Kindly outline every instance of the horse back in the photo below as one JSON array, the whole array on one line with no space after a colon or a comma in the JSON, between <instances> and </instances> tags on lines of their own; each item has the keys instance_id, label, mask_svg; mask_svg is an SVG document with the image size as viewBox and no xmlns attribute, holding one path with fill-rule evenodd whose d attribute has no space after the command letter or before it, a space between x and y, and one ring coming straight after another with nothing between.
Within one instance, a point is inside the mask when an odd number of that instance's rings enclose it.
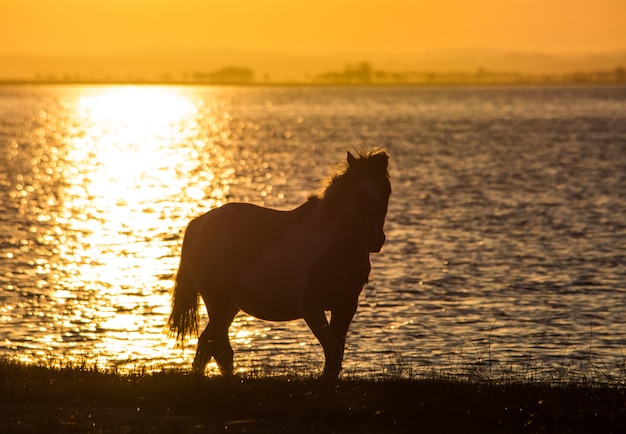
<instances>
[{"instance_id":1,"label":"horse back","mask_svg":"<svg viewBox=\"0 0 626 434\"><path fill-rule=\"evenodd\" d=\"M191 252L196 260L206 264L208 260L221 262L226 260L230 263L236 262L240 267L244 267L263 250L277 241L284 230L297 223L297 213L272 209L246 203L230 203L221 207L213 209L191 221L186 229L183 244L183 251Z\"/></svg>"},{"instance_id":2,"label":"horse back","mask_svg":"<svg viewBox=\"0 0 626 434\"><path fill-rule=\"evenodd\" d=\"M241 309L255 316L268 319L294 319L300 315L298 299L298 287L303 288L305 283L299 281L301 276L307 276L308 272L302 264L310 250L300 242L303 237L307 239L307 230L316 208L316 200L312 199L292 211L281 211L243 203L232 203L212 210L191 221L186 230L182 250L183 261L190 265L200 294L225 295ZM266 304L271 299L273 304Z\"/></svg>"}]
</instances>

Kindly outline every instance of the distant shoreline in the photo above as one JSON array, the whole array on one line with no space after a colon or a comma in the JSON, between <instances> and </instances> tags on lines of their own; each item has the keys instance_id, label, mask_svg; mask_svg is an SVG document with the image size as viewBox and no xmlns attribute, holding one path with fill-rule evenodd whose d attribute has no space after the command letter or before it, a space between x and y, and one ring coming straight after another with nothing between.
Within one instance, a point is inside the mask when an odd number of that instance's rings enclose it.
<instances>
[{"instance_id":1,"label":"distant shoreline","mask_svg":"<svg viewBox=\"0 0 626 434\"><path fill-rule=\"evenodd\" d=\"M511 71L502 71L479 68L473 71L411 71L397 72L375 69L369 62L363 62L356 65L347 65L343 70L326 72L301 80L271 80L267 77L260 80L255 78L255 73L251 68L237 67L228 67L208 72L197 72L180 76L164 74L158 77L151 77L136 75L99 75L64 74L61 76L53 74L44 74L28 79L19 78L7 79L0 79L0 84L61 84L76 85L80 84L93 85L178 85L255 86L375 86L379 87L420 86L496 86L559 85L626 85L626 68L622 66L607 70L593 70L556 73L527 73Z\"/></svg>"},{"instance_id":2,"label":"distant shoreline","mask_svg":"<svg viewBox=\"0 0 626 434\"><path fill-rule=\"evenodd\" d=\"M17 80L0 80L0 86L43 86L47 85L54 86L174 86L200 86L253 87L308 87L331 88L335 87L342 88L441 88L482 87L500 88L511 87L548 87L557 86L580 87L599 87L626 86L626 81L613 82L609 81L603 82L541 82L537 81L515 82L462 82L410 83L375 84L353 83L322 83L300 82L264 82L242 83L219 83L173 81L167 82L159 81L59 81Z\"/></svg>"}]
</instances>

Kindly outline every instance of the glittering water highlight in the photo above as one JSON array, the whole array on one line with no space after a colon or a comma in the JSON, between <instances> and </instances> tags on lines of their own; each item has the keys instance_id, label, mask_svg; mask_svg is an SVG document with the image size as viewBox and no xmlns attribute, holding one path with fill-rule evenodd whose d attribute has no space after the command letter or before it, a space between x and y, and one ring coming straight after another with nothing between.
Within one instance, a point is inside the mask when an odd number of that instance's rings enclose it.
<instances>
[{"instance_id":1,"label":"glittering water highlight","mask_svg":"<svg viewBox=\"0 0 626 434\"><path fill-rule=\"evenodd\" d=\"M592 363L610 373L623 369L626 340L626 88L470 88L466 89L95 86L2 86L0 96L0 354L25 360L91 360L103 366L134 367L190 366L195 342L181 351L164 332L184 225L193 217L230 201L247 201L283 209L295 207L318 188L318 183L352 148L383 146L391 153L392 198L386 227L388 240L381 254L372 256L373 270L348 337L345 368L349 372L378 372L401 365L421 369L459 370L478 365L500 369L535 366L540 373ZM321 370L322 352L304 322L268 323L240 314L231 329L236 369L244 371L285 364Z\"/></svg>"}]
</instances>

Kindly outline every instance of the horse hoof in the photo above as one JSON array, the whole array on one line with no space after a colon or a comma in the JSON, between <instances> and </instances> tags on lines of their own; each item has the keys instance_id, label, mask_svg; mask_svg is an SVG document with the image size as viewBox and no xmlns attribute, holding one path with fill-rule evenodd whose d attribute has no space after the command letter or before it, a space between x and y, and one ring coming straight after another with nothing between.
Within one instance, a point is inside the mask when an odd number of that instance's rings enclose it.
<instances>
[{"instance_id":1,"label":"horse hoof","mask_svg":"<svg viewBox=\"0 0 626 434\"><path fill-rule=\"evenodd\" d=\"M198 376L202 376L204 375L205 367L206 365L194 362L192 365L192 373Z\"/></svg>"},{"instance_id":2,"label":"horse hoof","mask_svg":"<svg viewBox=\"0 0 626 434\"><path fill-rule=\"evenodd\" d=\"M326 380L333 380L331 381L338 380L338 378L340 373L340 369L325 369L323 373L322 378Z\"/></svg>"}]
</instances>

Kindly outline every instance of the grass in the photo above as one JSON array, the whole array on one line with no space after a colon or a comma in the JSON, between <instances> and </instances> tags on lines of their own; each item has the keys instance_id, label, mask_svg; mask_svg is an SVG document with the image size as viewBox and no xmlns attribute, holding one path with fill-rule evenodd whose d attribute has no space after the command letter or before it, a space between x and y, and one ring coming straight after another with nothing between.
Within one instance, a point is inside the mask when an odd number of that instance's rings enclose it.
<instances>
[{"instance_id":1,"label":"grass","mask_svg":"<svg viewBox=\"0 0 626 434\"><path fill-rule=\"evenodd\" d=\"M433 374L416 378L398 377L361 378L349 375L336 382L327 382L311 377L293 374L240 376L231 381L216 377L198 377L182 370L121 374L83 364L70 366L56 365L30 365L7 359L0 361L0 432L96 433L299 432L348 432L352 433L401 432L621 432L626 425L626 390L623 379L615 379L610 382L568 381L519 380L512 378L459 377Z\"/></svg>"}]
</instances>

